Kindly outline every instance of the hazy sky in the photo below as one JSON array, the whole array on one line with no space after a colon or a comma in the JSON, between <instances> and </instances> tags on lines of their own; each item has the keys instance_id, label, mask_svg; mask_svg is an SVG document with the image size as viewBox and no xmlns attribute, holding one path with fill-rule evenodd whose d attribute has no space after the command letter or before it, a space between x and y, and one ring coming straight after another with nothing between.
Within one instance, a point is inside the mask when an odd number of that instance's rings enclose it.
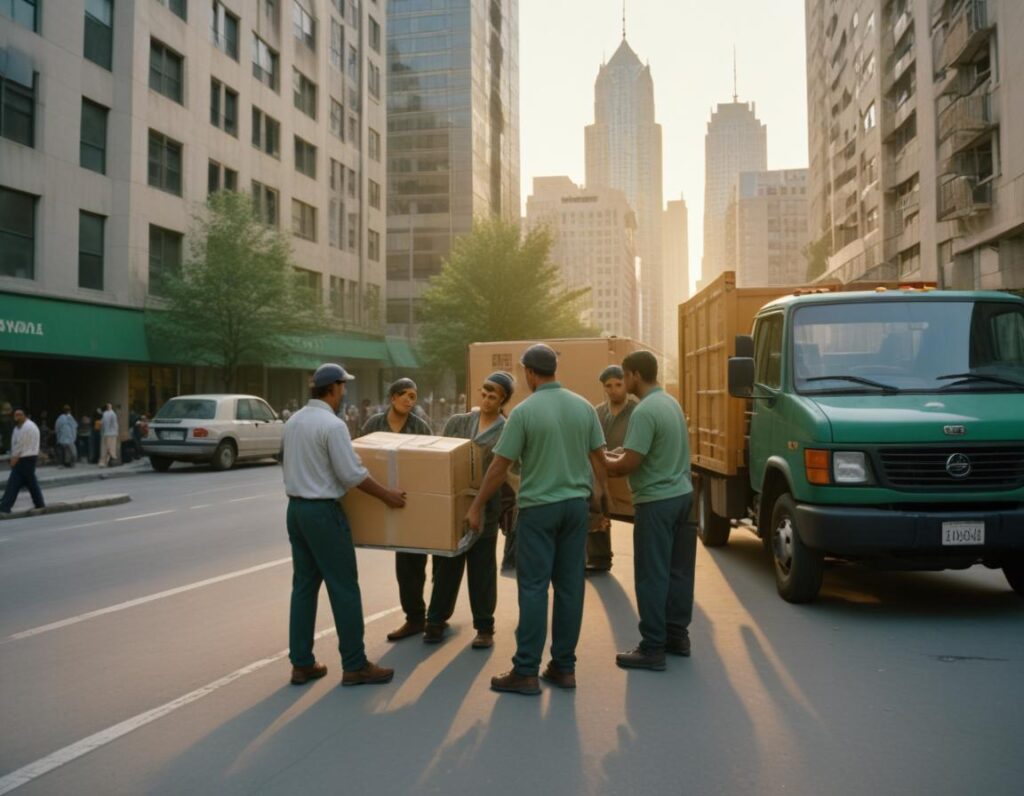
<instances>
[{"instance_id":1,"label":"hazy sky","mask_svg":"<svg viewBox=\"0 0 1024 796\"><path fill-rule=\"evenodd\" d=\"M662 126L665 201L684 195L689 211L691 284L698 274L702 248L704 171L704 138L711 109L718 102L730 102L733 92L732 51L737 50L739 101L755 101L758 118L768 127L768 168L804 168L808 161L807 145L804 0L627 0L627 39L638 56L652 67L657 119ZM522 194L524 206L535 176L566 174L579 184L584 180L584 126L593 121L593 88L599 65L610 58L622 39L622 0L520 0L520 85Z\"/></svg>"}]
</instances>

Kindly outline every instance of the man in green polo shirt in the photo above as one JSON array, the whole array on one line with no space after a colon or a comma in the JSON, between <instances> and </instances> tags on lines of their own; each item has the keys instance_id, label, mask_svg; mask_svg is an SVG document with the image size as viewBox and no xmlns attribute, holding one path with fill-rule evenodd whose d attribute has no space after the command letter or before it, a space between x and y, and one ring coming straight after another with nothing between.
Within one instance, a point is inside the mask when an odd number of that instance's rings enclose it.
<instances>
[{"instance_id":1,"label":"man in green polo shirt","mask_svg":"<svg viewBox=\"0 0 1024 796\"><path fill-rule=\"evenodd\" d=\"M551 661L540 677L561 688L575 688L575 650L582 623L586 543L588 524L588 498L599 502L606 482L603 453L605 442L595 410L583 398L565 389L556 381L557 355L548 345L535 345L526 350L521 360L532 395L510 413L482 486L466 517L471 528L479 531L484 505L505 480L510 465L521 461L521 484L518 496L517 545L517 578L520 618L516 633L517 647L512 670L490 680L495 691L539 694L538 674L547 633L548 588L554 586Z\"/></svg>"},{"instance_id":2,"label":"man in green polo shirt","mask_svg":"<svg viewBox=\"0 0 1024 796\"><path fill-rule=\"evenodd\" d=\"M688 521L692 494L689 446L685 419L678 403L660 388L657 381L657 360L649 351L637 351L627 356L622 363L627 390L641 400L630 417L622 455L606 455L608 475L628 475L635 510L634 525L634 569L641 641L637 648L615 656L619 667L664 670L666 652L686 656L690 654L688 627L692 617L696 539L695 527Z\"/></svg>"}]
</instances>

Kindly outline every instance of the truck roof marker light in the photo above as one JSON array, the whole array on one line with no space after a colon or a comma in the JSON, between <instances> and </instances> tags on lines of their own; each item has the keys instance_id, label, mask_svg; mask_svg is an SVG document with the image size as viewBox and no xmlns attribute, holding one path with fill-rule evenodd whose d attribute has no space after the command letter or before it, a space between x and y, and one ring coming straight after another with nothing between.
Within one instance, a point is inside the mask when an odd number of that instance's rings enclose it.
<instances>
[{"instance_id":1,"label":"truck roof marker light","mask_svg":"<svg viewBox=\"0 0 1024 796\"><path fill-rule=\"evenodd\" d=\"M806 478L808 483L816 485L829 485L831 481L831 473L830 454L829 450L811 449L807 448L804 452Z\"/></svg>"},{"instance_id":2,"label":"truck roof marker light","mask_svg":"<svg viewBox=\"0 0 1024 796\"><path fill-rule=\"evenodd\" d=\"M887 288L883 286L879 286L874 289L876 293L882 293L887 292Z\"/></svg>"}]
</instances>

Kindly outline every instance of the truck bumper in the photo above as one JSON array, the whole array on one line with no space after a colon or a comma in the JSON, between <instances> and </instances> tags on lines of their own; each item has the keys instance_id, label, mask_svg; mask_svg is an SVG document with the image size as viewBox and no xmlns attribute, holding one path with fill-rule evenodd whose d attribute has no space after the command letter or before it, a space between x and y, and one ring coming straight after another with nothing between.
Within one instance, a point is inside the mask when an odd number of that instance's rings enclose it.
<instances>
[{"instance_id":1,"label":"truck bumper","mask_svg":"<svg viewBox=\"0 0 1024 796\"><path fill-rule=\"evenodd\" d=\"M1012 508L971 512L931 510L916 511L876 509L866 507L799 504L797 508L797 522L801 539L808 547L825 553L842 556L887 556L914 555L985 558L990 554L1009 552L1024 553L1024 506ZM942 532L943 522L984 522L984 545L943 545Z\"/></svg>"}]
</instances>

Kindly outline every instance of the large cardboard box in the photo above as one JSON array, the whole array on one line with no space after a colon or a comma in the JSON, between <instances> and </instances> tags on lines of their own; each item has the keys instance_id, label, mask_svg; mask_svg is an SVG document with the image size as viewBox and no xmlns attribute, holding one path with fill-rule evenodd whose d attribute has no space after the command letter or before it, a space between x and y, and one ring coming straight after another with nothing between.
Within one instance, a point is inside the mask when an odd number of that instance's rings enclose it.
<instances>
[{"instance_id":1,"label":"large cardboard box","mask_svg":"<svg viewBox=\"0 0 1024 796\"><path fill-rule=\"evenodd\" d=\"M401 509L392 509L358 489L349 491L341 501L352 529L354 545L364 547L421 552L450 556L465 552L475 539L463 522L480 480L478 456L470 440L452 438L378 432L353 440L353 446L374 479L391 488L400 488L407 493L406 506Z\"/></svg>"},{"instance_id":2,"label":"large cardboard box","mask_svg":"<svg viewBox=\"0 0 1024 796\"><path fill-rule=\"evenodd\" d=\"M614 519L627 519L631 522L635 513L632 501L632 497L627 477L611 477L607 479L608 489L608 504L609 512Z\"/></svg>"}]
</instances>

